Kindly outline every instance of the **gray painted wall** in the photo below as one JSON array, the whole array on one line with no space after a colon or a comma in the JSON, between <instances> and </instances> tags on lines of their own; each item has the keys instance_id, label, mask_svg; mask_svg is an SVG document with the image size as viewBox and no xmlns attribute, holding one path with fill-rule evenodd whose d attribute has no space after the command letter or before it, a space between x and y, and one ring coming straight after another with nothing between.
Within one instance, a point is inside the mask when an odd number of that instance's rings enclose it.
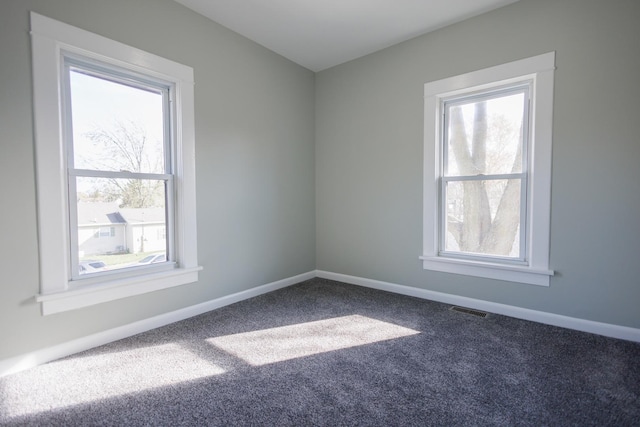
<instances>
[{"instance_id":1,"label":"gray painted wall","mask_svg":"<svg viewBox=\"0 0 640 427\"><path fill-rule=\"evenodd\" d=\"M315 268L603 322L640 328L640 264L636 250L640 237L640 138L637 131L640 64L637 43L640 38L640 3L634 0L525 0L320 73L314 74L169 0L2 0L0 7L0 237L0 360L309 271ZM42 318L33 297L39 290L28 10L36 12L192 66L196 77L196 136L199 257L204 270L198 283ZM546 52L557 50L554 136L551 265L558 273L546 288L423 271L418 257L422 247L422 89L426 82Z\"/></svg>"},{"instance_id":2,"label":"gray painted wall","mask_svg":"<svg viewBox=\"0 0 640 427\"><path fill-rule=\"evenodd\" d=\"M0 229L0 359L21 354L296 275L315 269L314 124L314 74L169 0L2 0L0 7L0 191L2 198ZM197 283L42 318L33 297L39 290L31 76L29 25L29 9L36 12L191 66L196 72L196 129L198 246L200 263L204 268Z\"/></svg>"},{"instance_id":3,"label":"gray painted wall","mask_svg":"<svg viewBox=\"0 0 640 427\"><path fill-rule=\"evenodd\" d=\"M640 49L640 3L636 0L525 0L322 72L316 75L316 181L317 269L330 271L580 318L640 328L640 255L640 132L637 125L640 115ZM422 251L422 219L423 83L551 51L556 51L552 193L551 266L557 273L548 288L425 271L418 257Z\"/></svg>"}]
</instances>

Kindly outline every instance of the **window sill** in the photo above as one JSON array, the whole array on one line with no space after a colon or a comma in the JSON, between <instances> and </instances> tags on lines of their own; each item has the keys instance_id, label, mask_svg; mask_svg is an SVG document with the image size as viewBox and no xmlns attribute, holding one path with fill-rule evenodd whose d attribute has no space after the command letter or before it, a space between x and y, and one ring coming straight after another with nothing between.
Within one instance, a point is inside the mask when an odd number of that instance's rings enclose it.
<instances>
[{"instance_id":1,"label":"window sill","mask_svg":"<svg viewBox=\"0 0 640 427\"><path fill-rule=\"evenodd\" d=\"M486 262L473 261L431 256L421 256L419 257L423 262L423 268L428 270L479 277L542 286L549 287L549 277L554 275L553 270L537 269L521 266L515 266Z\"/></svg>"},{"instance_id":2,"label":"window sill","mask_svg":"<svg viewBox=\"0 0 640 427\"><path fill-rule=\"evenodd\" d=\"M123 278L115 280L109 280L56 293L36 295L36 301L42 303L42 314L46 315L58 313L123 298L195 282L198 280L198 273L203 267L196 267L192 268L180 268L139 276Z\"/></svg>"}]
</instances>

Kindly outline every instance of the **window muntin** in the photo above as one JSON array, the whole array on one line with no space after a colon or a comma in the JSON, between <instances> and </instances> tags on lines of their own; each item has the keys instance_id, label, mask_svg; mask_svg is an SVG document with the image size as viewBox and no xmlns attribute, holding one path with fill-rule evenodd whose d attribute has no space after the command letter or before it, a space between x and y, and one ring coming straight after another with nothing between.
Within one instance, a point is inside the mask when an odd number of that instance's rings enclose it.
<instances>
[{"instance_id":1,"label":"window muntin","mask_svg":"<svg viewBox=\"0 0 640 427\"><path fill-rule=\"evenodd\" d=\"M447 256L469 258L489 258L506 262L525 263L526 257L527 152L529 101L529 84L512 86L442 99L442 142L442 175L440 179L440 211L439 254Z\"/></svg>"},{"instance_id":2,"label":"window muntin","mask_svg":"<svg viewBox=\"0 0 640 427\"><path fill-rule=\"evenodd\" d=\"M520 231L524 228L522 214L522 179L489 179L485 180L461 180L444 183L442 189L444 196L442 226L444 237L441 242L440 255L474 258L491 257L505 261L524 261L524 245L520 243L524 238ZM478 200L485 204L485 212L478 213Z\"/></svg>"},{"instance_id":3,"label":"window muntin","mask_svg":"<svg viewBox=\"0 0 640 427\"><path fill-rule=\"evenodd\" d=\"M161 249L168 254L171 262L172 243L168 238L156 239L155 229L173 224L173 213L168 208L173 194L171 113L169 100L171 85L160 81L152 81L113 67L107 67L94 61L84 61L75 57L65 57L63 79L64 99L67 103L64 116L69 190L71 279L78 284L89 277L120 269L130 269L138 266L135 261L149 251ZM86 216L85 211L94 212L103 221L111 221L122 225L123 231L119 241L98 245L88 245L81 231L91 219ZM78 267L82 261L95 259L108 263L105 269L83 270ZM99 237L111 236L110 232L103 235L102 228L98 231Z\"/></svg>"}]
</instances>

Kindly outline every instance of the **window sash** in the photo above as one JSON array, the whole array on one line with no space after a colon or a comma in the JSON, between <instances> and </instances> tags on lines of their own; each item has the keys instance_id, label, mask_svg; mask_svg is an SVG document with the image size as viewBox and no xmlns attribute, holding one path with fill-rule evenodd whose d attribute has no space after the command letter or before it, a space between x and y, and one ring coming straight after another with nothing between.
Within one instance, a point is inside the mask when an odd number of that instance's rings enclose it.
<instances>
[{"instance_id":1,"label":"window sash","mask_svg":"<svg viewBox=\"0 0 640 427\"><path fill-rule=\"evenodd\" d=\"M523 197L526 192L528 179L526 174L523 173L519 174L466 176L462 177L442 177L440 180L440 211L439 209L440 219L439 224L438 255L454 258L473 260L484 260L486 261L520 265L527 265L527 223L526 219L527 211L527 204ZM447 184L457 182L468 182L472 181L476 182L506 180L520 180L520 187L519 232L517 237L519 240L519 255L516 257L502 256L465 251L455 251L446 249L446 235L448 231L447 216Z\"/></svg>"},{"instance_id":2,"label":"window sash","mask_svg":"<svg viewBox=\"0 0 640 427\"><path fill-rule=\"evenodd\" d=\"M523 112L522 152L521 169L522 173L526 173L528 169L528 161L529 155L528 151L529 143L531 103L532 80L523 81L513 84L494 87L488 90L464 92L455 96L445 97L440 100L440 108L442 120L440 122L441 129L439 134L442 138L440 142L442 159L440 165L441 177L451 176L448 170L449 163L448 159L449 137L449 114L451 107L458 106L474 102L488 101L522 93L524 95L523 104Z\"/></svg>"}]
</instances>

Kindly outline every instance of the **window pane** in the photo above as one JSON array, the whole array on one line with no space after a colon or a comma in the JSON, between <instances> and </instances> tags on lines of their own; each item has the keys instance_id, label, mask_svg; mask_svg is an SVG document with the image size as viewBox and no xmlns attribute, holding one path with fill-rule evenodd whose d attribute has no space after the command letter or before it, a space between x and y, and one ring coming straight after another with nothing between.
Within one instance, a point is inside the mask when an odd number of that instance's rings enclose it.
<instances>
[{"instance_id":1,"label":"window pane","mask_svg":"<svg viewBox=\"0 0 640 427\"><path fill-rule=\"evenodd\" d=\"M74 168L80 169L139 172L146 173L164 173L164 157L163 138L164 131L163 108L163 96L160 90L152 91L134 87L86 74L77 69L70 69L71 110L73 131Z\"/></svg>"},{"instance_id":2,"label":"window pane","mask_svg":"<svg viewBox=\"0 0 640 427\"><path fill-rule=\"evenodd\" d=\"M83 275L97 272L165 262L167 247L166 235L165 182L160 180L141 180L76 177L78 201L77 206L77 226L79 266L79 274Z\"/></svg>"},{"instance_id":3,"label":"window pane","mask_svg":"<svg viewBox=\"0 0 640 427\"><path fill-rule=\"evenodd\" d=\"M522 152L523 144L522 139L525 95L522 91L518 93L486 99L475 99L465 102L447 105L446 110L448 125L447 157L446 162L447 176L464 176L517 173L522 172Z\"/></svg>"},{"instance_id":4,"label":"window pane","mask_svg":"<svg viewBox=\"0 0 640 427\"><path fill-rule=\"evenodd\" d=\"M504 180L456 181L447 183L445 194L446 229L444 251L459 252L496 256L519 258L520 242L520 202L521 180L517 179Z\"/></svg>"}]
</instances>

